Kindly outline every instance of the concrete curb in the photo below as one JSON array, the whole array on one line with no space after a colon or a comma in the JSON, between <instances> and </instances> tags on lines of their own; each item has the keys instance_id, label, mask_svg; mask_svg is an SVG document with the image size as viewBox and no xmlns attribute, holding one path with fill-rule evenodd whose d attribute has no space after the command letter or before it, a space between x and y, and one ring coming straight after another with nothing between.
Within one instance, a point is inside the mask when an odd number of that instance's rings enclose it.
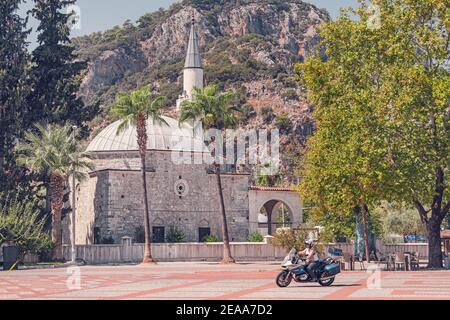
<instances>
[{"instance_id":1,"label":"concrete curb","mask_svg":"<svg viewBox=\"0 0 450 320\"><path fill-rule=\"evenodd\" d=\"M66 263L64 264L60 264L40 265L35 265L23 266L19 266L18 270L32 270L51 269L57 269L70 267L75 266L83 266L83 264L78 264Z\"/></svg>"}]
</instances>

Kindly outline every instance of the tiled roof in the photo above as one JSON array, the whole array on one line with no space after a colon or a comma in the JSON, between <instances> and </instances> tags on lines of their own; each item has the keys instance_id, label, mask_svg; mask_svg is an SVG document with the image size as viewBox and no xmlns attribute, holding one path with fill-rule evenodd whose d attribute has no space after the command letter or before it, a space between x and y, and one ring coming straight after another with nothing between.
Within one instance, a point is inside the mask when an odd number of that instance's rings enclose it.
<instances>
[{"instance_id":1,"label":"tiled roof","mask_svg":"<svg viewBox=\"0 0 450 320\"><path fill-rule=\"evenodd\" d=\"M269 187L257 186L254 186L250 187L250 190L259 191L277 191L290 192L294 192L295 190L291 188L275 187Z\"/></svg>"}]
</instances>

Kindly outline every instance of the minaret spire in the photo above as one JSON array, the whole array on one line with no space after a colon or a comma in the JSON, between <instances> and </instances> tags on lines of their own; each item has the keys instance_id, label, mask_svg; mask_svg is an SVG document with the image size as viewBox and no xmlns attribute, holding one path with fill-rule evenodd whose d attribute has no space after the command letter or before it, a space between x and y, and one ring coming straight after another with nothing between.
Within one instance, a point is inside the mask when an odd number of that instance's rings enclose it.
<instances>
[{"instance_id":1,"label":"minaret spire","mask_svg":"<svg viewBox=\"0 0 450 320\"><path fill-rule=\"evenodd\" d=\"M198 37L195 28L195 17L193 12L192 14L191 27L188 46L185 64L185 68L202 68L202 60L200 54L199 46L198 41Z\"/></svg>"},{"instance_id":2,"label":"minaret spire","mask_svg":"<svg viewBox=\"0 0 450 320\"><path fill-rule=\"evenodd\" d=\"M177 110L179 111L183 101L192 99L192 93L194 88L204 88L204 73L202 60L200 52L199 41L198 36L196 30L195 12L193 10L191 18L191 22L188 45L186 55L185 64L183 72L183 93L179 98L177 102Z\"/></svg>"}]
</instances>

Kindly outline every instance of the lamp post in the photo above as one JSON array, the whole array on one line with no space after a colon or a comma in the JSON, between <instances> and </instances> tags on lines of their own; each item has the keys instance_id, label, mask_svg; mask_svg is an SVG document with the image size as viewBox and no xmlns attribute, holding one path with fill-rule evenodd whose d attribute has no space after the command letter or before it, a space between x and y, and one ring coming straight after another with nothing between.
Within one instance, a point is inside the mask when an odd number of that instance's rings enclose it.
<instances>
[{"instance_id":1,"label":"lamp post","mask_svg":"<svg viewBox=\"0 0 450 320\"><path fill-rule=\"evenodd\" d=\"M72 166L72 205L71 226L71 263L74 264L76 263L76 248L75 239L76 231L75 227L76 213L76 191L75 162ZM76 136L77 126L73 126L72 137L75 142ZM77 161L77 159L74 160Z\"/></svg>"}]
</instances>

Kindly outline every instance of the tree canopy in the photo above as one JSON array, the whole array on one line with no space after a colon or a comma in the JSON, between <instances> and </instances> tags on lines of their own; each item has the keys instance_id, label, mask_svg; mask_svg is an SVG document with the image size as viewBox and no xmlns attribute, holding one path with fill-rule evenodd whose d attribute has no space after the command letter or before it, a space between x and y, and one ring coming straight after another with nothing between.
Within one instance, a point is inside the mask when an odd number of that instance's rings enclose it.
<instances>
[{"instance_id":1,"label":"tree canopy","mask_svg":"<svg viewBox=\"0 0 450 320\"><path fill-rule=\"evenodd\" d=\"M26 107L25 98L28 87L26 83L27 69L29 56L27 50L27 44L26 40L29 32L26 28L27 20L21 17L17 11L23 0L2 0L0 4L0 110L0 191L12 190L17 187L21 173L15 162L14 152L14 147L16 140L20 137L23 132L23 124L22 120L26 114Z\"/></svg>"},{"instance_id":2,"label":"tree canopy","mask_svg":"<svg viewBox=\"0 0 450 320\"><path fill-rule=\"evenodd\" d=\"M35 0L35 6L31 11L34 18L39 21L38 32L38 47L32 52L32 65L30 76L32 91L28 99L30 107L28 122L30 124L42 121L63 124L70 122L80 127L95 114L96 108L84 104L78 93L82 78L82 73L87 67L86 63L77 58L74 52L75 49L70 40L70 29L71 13L63 12L68 6L74 4L76 0Z\"/></svg>"},{"instance_id":3,"label":"tree canopy","mask_svg":"<svg viewBox=\"0 0 450 320\"><path fill-rule=\"evenodd\" d=\"M304 166L304 176L301 188L303 194L325 210L344 213L361 202L371 206L382 200L387 200L414 204L428 229L430 244L430 266L441 266L439 233L442 221L450 209L450 199L447 190L449 186L450 144L450 111L449 104L450 81L448 63L449 33L449 8L446 0L375 0L361 2L361 7L349 10L334 22L326 23L321 30L322 44L326 54L325 61L319 53L296 68L309 92L309 99L315 106L314 116L318 127L316 134L308 143L308 151ZM375 17L381 23L373 24L374 13L380 15ZM378 10L370 10L375 5Z\"/></svg>"}]
</instances>

